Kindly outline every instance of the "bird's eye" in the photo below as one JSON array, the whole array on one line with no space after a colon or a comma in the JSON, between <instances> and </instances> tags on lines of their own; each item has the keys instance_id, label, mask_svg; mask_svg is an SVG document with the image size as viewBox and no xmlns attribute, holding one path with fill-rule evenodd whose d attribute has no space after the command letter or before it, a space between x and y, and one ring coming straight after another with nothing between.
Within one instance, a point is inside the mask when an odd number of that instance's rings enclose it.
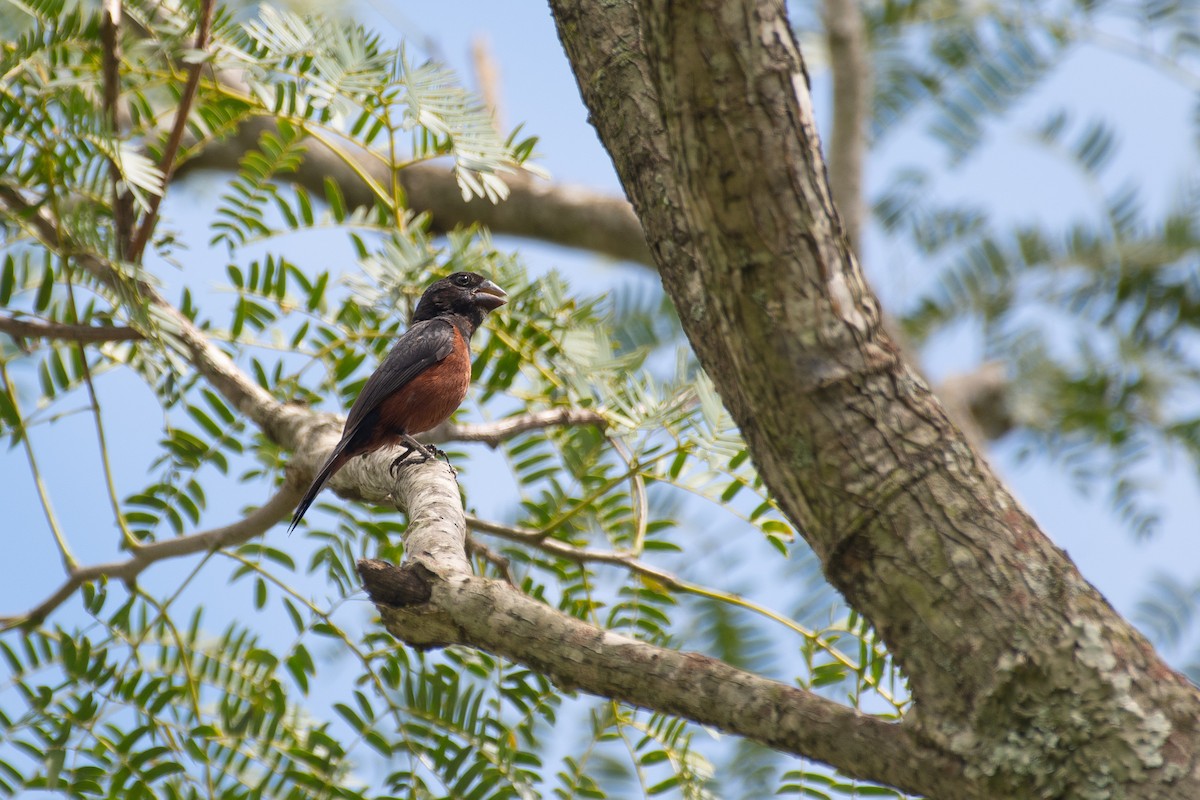
<instances>
[{"instance_id":1,"label":"bird's eye","mask_svg":"<svg viewBox=\"0 0 1200 800\"><path fill-rule=\"evenodd\" d=\"M461 287L467 287L470 283L470 277L465 274L459 274L453 278L453 282L457 285Z\"/></svg>"}]
</instances>

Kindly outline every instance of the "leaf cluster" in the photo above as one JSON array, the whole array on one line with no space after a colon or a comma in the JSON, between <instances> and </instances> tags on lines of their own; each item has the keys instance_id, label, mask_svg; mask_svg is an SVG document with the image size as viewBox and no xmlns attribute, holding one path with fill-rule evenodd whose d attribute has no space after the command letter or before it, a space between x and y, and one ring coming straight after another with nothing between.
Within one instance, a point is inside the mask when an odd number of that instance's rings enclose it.
<instances>
[{"instance_id":1,"label":"leaf cluster","mask_svg":"<svg viewBox=\"0 0 1200 800\"><path fill-rule=\"evenodd\" d=\"M1006 397L1017 449L1022 457L1047 456L1060 463L1081 490L1102 490L1115 512L1137 536L1151 533L1159 520L1153 497L1154 453L1180 454L1199 465L1197 408L1188 399L1197 383L1196 340L1200 294L1194 266L1200 254L1200 207L1189 183L1167 204L1143 196L1136 176L1125 176L1116 119L1080 119L1068 105L1027 126L1017 106L1067 58L1088 46L1136 56L1168 79L1195 86L1200 62L1194 7L1182 3L1076 3L1061 7L1032 2L1004 9L964 8L930 1L877 6L869 18L878 66L875 115L876 137L884 137L903 120L921 121L951 168L984 149L988 135L1016 130L1025 142L1069 167L1093 210L1075 219L1009 219L981 201L943 200L941 168L926 164L898 169L873 204L891 248L909 253L921 265L922 285L900 319L907 334L920 345L969 330L981 341L981 358L1006 363L1011 390ZM1125 39L1131 17L1142 32L1138 40Z\"/></svg>"},{"instance_id":2,"label":"leaf cluster","mask_svg":"<svg viewBox=\"0 0 1200 800\"><path fill-rule=\"evenodd\" d=\"M3 45L0 120L7 162L0 183L0 309L15 318L96 328L129 327L142 337L89 345L71 341L2 341L0 423L11 446L24 448L36 479L40 429L69 414L87 414L95 428L112 512L112 557L195 532L224 509L234 490L268 491L283 481L287 456L195 371L174 322L147 298L151 290L176 297L176 307L268 393L295 404L344 410L405 324L424 284L458 269L486 273L509 291L510 303L477 334L473 394L458 420L487 421L565 408L593 410L606 424L535 429L502 441L492 457L475 447L451 446L469 509L505 484L509 501L487 512L527 538L489 542L499 559L480 559L479 569L500 577L502 558L524 592L591 623L670 647L695 639L718 655L894 715L904 706L902 680L871 632L839 605L761 481L712 384L681 346L678 322L661 293L634 289L587 297L554 271L534 276L478 228L434 235L426 218L408 211L399 179L380 182L363 173L374 202L354 208L333 179L315 193L289 179L316 144L349 164L375 158L394 175L411 163L448 157L465 196L502 200L505 175L526 166L534 142L497 134L485 109L442 66L414 63L359 26L267 9L245 22L219 9L206 53L191 51L198 13L192 6L123 3L120 130L103 104L99 9L38 0L28 5L22 37ZM366 618L354 565L360 557L401 560L404 523L391 509L332 499L318 504L301 534L288 543L256 541L206 554L187 571L154 564L136 587L88 583L68 608L0 637L8 677L0 696L0 795L42 788L75 797L433 797L711 796L724 758L690 723L609 703L585 705L525 668L461 648L420 655L399 648ZM125 262L115 197L128 191L139 223L163 187L164 125L181 101L183 77L199 59L207 65L187 121L181 163L251 119L272 121L231 177L208 221L208 242L194 242L171 230L168 205L146 258ZM162 415L138 430L157 443L153 459L137 466L113 457L104 435L111 402L92 379L109 372L156 400ZM719 547L730 543L810 590L795 610L777 611L750 596L755 585L709 588ZM318 232L337 237L349 254L347 270L306 265L302 241ZM779 757L755 754L762 786L778 784ZM564 753L555 735L582 719L582 736ZM211 269L171 270L199 247ZM51 522L51 536L69 562L68 535ZM538 547L537 538L577 554Z\"/></svg>"}]
</instances>

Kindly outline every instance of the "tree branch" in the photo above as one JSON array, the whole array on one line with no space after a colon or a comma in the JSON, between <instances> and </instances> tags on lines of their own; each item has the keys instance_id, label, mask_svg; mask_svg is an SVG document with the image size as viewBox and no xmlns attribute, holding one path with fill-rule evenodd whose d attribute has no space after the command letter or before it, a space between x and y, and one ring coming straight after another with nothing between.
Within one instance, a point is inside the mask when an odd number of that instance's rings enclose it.
<instances>
[{"instance_id":1,"label":"tree branch","mask_svg":"<svg viewBox=\"0 0 1200 800\"><path fill-rule=\"evenodd\" d=\"M871 99L871 72L867 48L867 37L862 9L856 0L823 0L822 11L828 45L833 86L832 93L833 117L832 134L829 146L829 182L851 250L861 254L861 238L865 215L863 173L867 146L866 131Z\"/></svg>"},{"instance_id":2,"label":"tree branch","mask_svg":"<svg viewBox=\"0 0 1200 800\"><path fill-rule=\"evenodd\" d=\"M640 561L631 553L625 553L576 547L550 537L543 531L508 525L476 517L468 514L465 518L467 527L474 531L491 535L541 550L546 553L578 564L589 563L598 563L618 566L636 574L649 578L671 589L683 589L688 585L670 573Z\"/></svg>"},{"instance_id":3,"label":"tree branch","mask_svg":"<svg viewBox=\"0 0 1200 800\"><path fill-rule=\"evenodd\" d=\"M1010 400L1011 384L1005 364L995 361L982 364L974 371L949 376L938 385L936 392L956 421L967 420L976 428L975 443L980 447L985 441L998 439L1019 425Z\"/></svg>"},{"instance_id":4,"label":"tree branch","mask_svg":"<svg viewBox=\"0 0 1200 800\"><path fill-rule=\"evenodd\" d=\"M246 517L228 525L176 538L166 539L137 547L132 556L128 559L72 569L66 581L49 597L27 613L19 616L0 617L0 631L31 624L39 623L76 592L84 584L103 578L132 582L148 567L160 561L201 553L212 552L221 548L243 543L263 534L276 523L286 518L300 498L300 493L286 483L262 506L249 513Z\"/></svg>"},{"instance_id":5,"label":"tree branch","mask_svg":"<svg viewBox=\"0 0 1200 800\"><path fill-rule=\"evenodd\" d=\"M160 193L151 196L147 212L130 245L126 258L130 262L138 262L157 223L158 213L169 182L176 168L175 160L180 148L187 125L187 121L199 84L204 64L203 60L197 60L189 66L185 86L177 107L174 122L159 163L163 184ZM207 48L215 4L215 0L201 0L201 12L194 47L198 54Z\"/></svg>"},{"instance_id":6,"label":"tree branch","mask_svg":"<svg viewBox=\"0 0 1200 800\"><path fill-rule=\"evenodd\" d=\"M547 183L523 173L504 176L511 193L502 204L478 198L465 202L453 174L445 165L421 163L400 170L398 178L410 208L417 213L429 213L434 231L443 232L478 222L497 234L517 236L585 250L615 259L644 264L653 264L638 221L626 199L576 186ZM376 198L362 178L325 145L309 138L303 162L290 178L317 196L323 196L326 177L337 181L349 207L373 207ZM275 128L272 120L255 117L243 123L232 137L207 144L179 168L180 176L194 170L236 171L241 156L257 147L260 135ZM357 153L357 169L381 185L390 184L391 169L350 142L338 143L345 151Z\"/></svg>"},{"instance_id":7,"label":"tree branch","mask_svg":"<svg viewBox=\"0 0 1200 800\"><path fill-rule=\"evenodd\" d=\"M804 63L779 0L615 0L601 12L582 0L550 0L556 22L593 120L635 207L687 336L742 432L764 483L822 560L826 576L879 633L909 679L916 707L905 720L959 769L920 770L924 786L904 783L913 755L883 782L941 797L977 798L1119 794L1132 798L1200 796L1200 692L1160 659L1141 635L1120 618L1041 531L962 436L883 330L880 308L842 234L825 176Z\"/></svg>"},{"instance_id":8,"label":"tree branch","mask_svg":"<svg viewBox=\"0 0 1200 800\"><path fill-rule=\"evenodd\" d=\"M466 550L468 557L477 557L491 564L500 571L510 585L517 586L517 582L512 572L510 559L494 551L471 536L467 536L465 543Z\"/></svg>"},{"instance_id":9,"label":"tree branch","mask_svg":"<svg viewBox=\"0 0 1200 800\"><path fill-rule=\"evenodd\" d=\"M553 427L593 425L603 429L608 425L602 414L594 410L562 407L531 412L485 423L456 424L447 422L418 437L423 441L433 444L455 441L462 442L481 442L493 448L505 441L528 431Z\"/></svg>"},{"instance_id":10,"label":"tree branch","mask_svg":"<svg viewBox=\"0 0 1200 800\"><path fill-rule=\"evenodd\" d=\"M467 526L457 486L446 468L429 463L406 468L399 479L397 503L407 509L410 521L404 537L407 559L403 568L371 560L359 561L359 572L390 633L419 649L457 644L479 648L547 675L564 689L576 689L709 725L785 751L833 764L847 774L872 781L905 773L904 785L918 791L931 785L923 769L957 771L958 767L914 738L905 725L886 722L808 692L745 672L711 657L654 646L579 621L526 596L505 582L473 577L464 547Z\"/></svg>"},{"instance_id":11,"label":"tree branch","mask_svg":"<svg viewBox=\"0 0 1200 800\"><path fill-rule=\"evenodd\" d=\"M69 242L60 241L58 231L45 209L35 207L9 187L0 186L0 200L14 219L18 219L28 226L46 248L68 257L98 281L118 293L132 292L148 301L164 334L174 337L188 353L190 361L212 386L278 444L293 450L306 430L314 425L321 425L325 422L311 411L279 402L247 375L189 319L161 296L155 288L145 281L125 275L94 254L74 251Z\"/></svg>"},{"instance_id":12,"label":"tree branch","mask_svg":"<svg viewBox=\"0 0 1200 800\"><path fill-rule=\"evenodd\" d=\"M145 338L140 332L132 328L119 326L76 325L20 318L7 315L0 315L0 331L11 335L15 338L44 339L53 339L86 343L117 341L137 341Z\"/></svg>"}]
</instances>

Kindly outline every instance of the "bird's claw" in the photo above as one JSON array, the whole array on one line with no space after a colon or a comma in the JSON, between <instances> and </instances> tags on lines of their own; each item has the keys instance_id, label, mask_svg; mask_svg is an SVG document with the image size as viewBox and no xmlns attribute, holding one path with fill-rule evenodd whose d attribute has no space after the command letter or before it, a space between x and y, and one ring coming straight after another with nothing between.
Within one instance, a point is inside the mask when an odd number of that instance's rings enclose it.
<instances>
[{"instance_id":1,"label":"bird's claw","mask_svg":"<svg viewBox=\"0 0 1200 800\"><path fill-rule=\"evenodd\" d=\"M416 447L407 444L405 451L393 460L388 470L393 478L397 478L399 470L409 458L415 454L421 458L415 463L420 464L434 458L442 458L455 476L457 476L457 471L450 462L448 455L441 449L433 445L424 444Z\"/></svg>"},{"instance_id":2,"label":"bird's claw","mask_svg":"<svg viewBox=\"0 0 1200 800\"><path fill-rule=\"evenodd\" d=\"M389 472L394 479L398 478L398 472L412 453L419 449L406 444L406 449L398 456L393 460L389 468ZM429 459L428 454L422 453L425 457L422 461Z\"/></svg>"},{"instance_id":3,"label":"bird's claw","mask_svg":"<svg viewBox=\"0 0 1200 800\"><path fill-rule=\"evenodd\" d=\"M426 445L434 458L441 458L448 467L453 475L457 478L457 470L451 462L447 453L434 445Z\"/></svg>"},{"instance_id":4,"label":"bird's claw","mask_svg":"<svg viewBox=\"0 0 1200 800\"><path fill-rule=\"evenodd\" d=\"M393 479L397 479L399 470L408 454L406 454L396 458L391 463L389 469L390 474Z\"/></svg>"}]
</instances>

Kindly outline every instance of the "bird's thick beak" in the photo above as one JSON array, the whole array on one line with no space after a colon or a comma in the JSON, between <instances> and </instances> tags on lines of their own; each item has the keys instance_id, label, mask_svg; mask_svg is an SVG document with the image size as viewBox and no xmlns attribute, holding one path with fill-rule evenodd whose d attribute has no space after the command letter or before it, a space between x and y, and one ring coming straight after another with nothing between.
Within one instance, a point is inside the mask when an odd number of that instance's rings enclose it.
<instances>
[{"instance_id":1,"label":"bird's thick beak","mask_svg":"<svg viewBox=\"0 0 1200 800\"><path fill-rule=\"evenodd\" d=\"M499 307L507 303L507 296L506 292L490 280L486 280L474 290L474 302L489 311Z\"/></svg>"}]
</instances>

